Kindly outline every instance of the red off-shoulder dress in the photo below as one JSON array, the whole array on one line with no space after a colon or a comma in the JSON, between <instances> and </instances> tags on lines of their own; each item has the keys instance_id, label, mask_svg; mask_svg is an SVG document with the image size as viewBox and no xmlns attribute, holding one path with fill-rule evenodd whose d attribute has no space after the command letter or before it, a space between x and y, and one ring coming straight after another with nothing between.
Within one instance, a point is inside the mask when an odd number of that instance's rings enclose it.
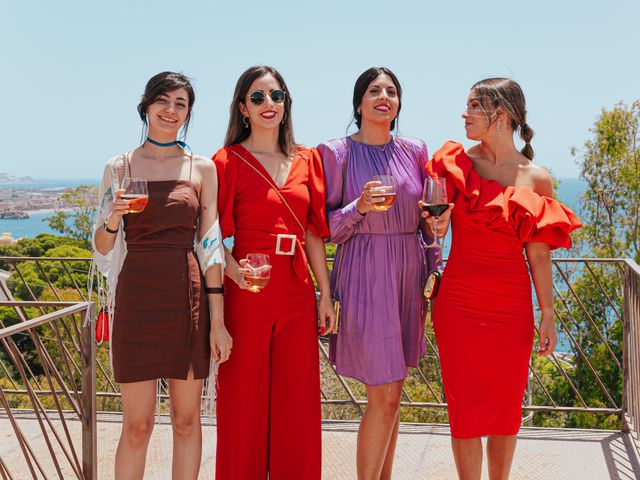
<instances>
[{"instance_id":1,"label":"red off-shoulder dress","mask_svg":"<svg viewBox=\"0 0 640 480\"><path fill-rule=\"evenodd\" d=\"M456 438L471 438L490 435L504 436L517 434L521 423L523 397L527 382L528 367L533 345L534 329L531 281L523 250L526 242L548 243L552 249L571 246L570 232L582 225L571 210L557 201L537 194L529 187L503 186L496 181L483 178L476 172L462 145L448 141L433 157L427 168L429 173L446 179L449 201L455 204L452 214L452 246L440 289L434 307L434 327L441 360L442 373L452 435Z\"/></svg>"}]
</instances>

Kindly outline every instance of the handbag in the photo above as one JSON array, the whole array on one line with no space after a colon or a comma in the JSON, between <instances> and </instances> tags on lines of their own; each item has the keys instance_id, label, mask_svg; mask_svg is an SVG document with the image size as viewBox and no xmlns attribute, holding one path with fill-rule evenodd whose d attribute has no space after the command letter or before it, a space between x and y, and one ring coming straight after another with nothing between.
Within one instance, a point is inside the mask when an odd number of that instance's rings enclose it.
<instances>
[{"instance_id":1,"label":"handbag","mask_svg":"<svg viewBox=\"0 0 640 480\"><path fill-rule=\"evenodd\" d=\"M98 313L96 322L95 337L97 343L110 340L110 333L109 316L108 312L107 307L102 307Z\"/></svg>"},{"instance_id":2,"label":"handbag","mask_svg":"<svg viewBox=\"0 0 640 480\"><path fill-rule=\"evenodd\" d=\"M96 318L95 337L96 343L100 344L105 341L110 341L110 318L109 311L107 306L102 306L98 312ZM117 159L111 167L112 183L111 187L112 191L112 195L115 195L115 190L119 189L127 177L128 163L129 152L118 156L122 159L121 176L117 173Z\"/></svg>"},{"instance_id":3,"label":"handbag","mask_svg":"<svg viewBox=\"0 0 640 480\"><path fill-rule=\"evenodd\" d=\"M435 270L431 271L427 276L423 293L424 297L430 302L434 301L438 293L439 288L442 281L443 276L442 263L442 251L440 251L437 257L436 262ZM444 249L444 245L442 245L440 249Z\"/></svg>"},{"instance_id":4,"label":"handbag","mask_svg":"<svg viewBox=\"0 0 640 480\"><path fill-rule=\"evenodd\" d=\"M425 286L423 292L426 299L431 302L436 298L442 278L443 271L436 269L428 274Z\"/></svg>"}]
</instances>

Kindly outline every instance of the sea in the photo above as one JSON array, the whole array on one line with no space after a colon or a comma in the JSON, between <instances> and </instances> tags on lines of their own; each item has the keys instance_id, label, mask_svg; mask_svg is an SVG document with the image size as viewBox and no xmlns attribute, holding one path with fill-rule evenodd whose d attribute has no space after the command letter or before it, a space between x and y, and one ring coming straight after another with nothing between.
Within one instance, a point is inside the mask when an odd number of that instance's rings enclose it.
<instances>
[{"instance_id":1,"label":"sea","mask_svg":"<svg viewBox=\"0 0 640 480\"><path fill-rule=\"evenodd\" d=\"M29 212L30 219L0 219L0 234L7 232L14 238L21 238L23 237L32 238L39 234L44 233L58 234L59 233L51 229L45 219L53 213L51 210L37 211ZM99 186L100 179L45 179L33 184L0 184L0 189L7 188L18 188L26 190L31 189L38 190L57 191L61 192L68 188L75 188L82 185Z\"/></svg>"},{"instance_id":2,"label":"sea","mask_svg":"<svg viewBox=\"0 0 640 480\"><path fill-rule=\"evenodd\" d=\"M10 220L0 219L0 234L4 232L10 232L14 238L28 237L31 238L41 233L50 233L55 234L56 232L49 228L48 223L44 220L53 213L50 211L30 212L30 219ZM577 213L579 213L581 203L581 199L586 189L586 185L582 180L575 178L560 179L557 190L559 199ZM53 180L39 180L37 184L23 185L18 186L25 189L33 188L35 189L62 190L69 188L73 188L83 185L87 185L98 186L100 181L97 179L74 179L66 180L57 179ZM0 184L0 188L14 188L19 187L16 185ZM448 248L445 248L445 257L447 252Z\"/></svg>"}]
</instances>

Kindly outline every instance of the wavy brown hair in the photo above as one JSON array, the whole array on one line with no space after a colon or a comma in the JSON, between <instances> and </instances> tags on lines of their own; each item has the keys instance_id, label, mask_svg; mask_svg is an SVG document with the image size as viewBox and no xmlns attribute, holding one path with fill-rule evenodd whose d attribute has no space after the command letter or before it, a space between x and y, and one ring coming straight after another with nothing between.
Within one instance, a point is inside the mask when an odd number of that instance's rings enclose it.
<instances>
[{"instance_id":1,"label":"wavy brown hair","mask_svg":"<svg viewBox=\"0 0 640 480\"><path fill-rule=\"evenodd\" d=\"M530 143L534 134L534 132L527 123L526 118L526 104L524 94L519 84L512 79L504 78L488 78L478 82L472 86L471 90L475 92L484 113L491 125L495 120L495 112L501 107L509 117L511 129L519 134L525 145L521 152L524 156L533 161L534 153Z\"/></svg>"},{"instance_id":2,"label":"wavy brown hair","mask_svg":"<svg viewBox=\"0 0 640 480\"><path fill-rule=\"evenodd\" d=\"M296 144L293 132L291 109L292 103L292 98L284 80L280 73L274 67L263 65L258 65L251 67L241 74L236 84L232 101L230 107L230 111L229 122L224 141L224 145L227 146L239 143L248 138L251 132L251 124L247 129L243 121L243 117L239 109L240 104L246 102L246 98L250 88L254 81L270 73L277 80L281 87L286 93L284 103L284 120L280 123L279 128L278 143L280 151L287 156L291 155L296 149Z\"/></svg>"}]
</instances>

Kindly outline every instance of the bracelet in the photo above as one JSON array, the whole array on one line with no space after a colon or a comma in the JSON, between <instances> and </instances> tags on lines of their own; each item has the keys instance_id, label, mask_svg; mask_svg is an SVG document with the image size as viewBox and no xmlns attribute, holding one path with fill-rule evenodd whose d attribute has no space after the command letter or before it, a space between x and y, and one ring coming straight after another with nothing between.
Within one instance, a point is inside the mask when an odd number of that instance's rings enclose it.
<instances>
[{"instance_id":1,"label":"bracelet","mask_svg":"<svg viewBox=\"0 0 640 480\"><path fill-rule=\"evenodd\" d=\"M223 295L224 293L224 286L220 286L222 287L205 287L205 292L208 294L218 294Z\"/></svg>"},{"instance_id":2,"label":"bracelet","mask_svg":"<svg viewBox=\"0 0 640 480\"><path fill-rule=\"evenodd\" d=\"M107 223L107 221L106 220L103 224L103 229L107 232L111 234L116 234L118 233L118 229L112 230L114 229L110 229Z\"/></svg>"}]
</instances>

